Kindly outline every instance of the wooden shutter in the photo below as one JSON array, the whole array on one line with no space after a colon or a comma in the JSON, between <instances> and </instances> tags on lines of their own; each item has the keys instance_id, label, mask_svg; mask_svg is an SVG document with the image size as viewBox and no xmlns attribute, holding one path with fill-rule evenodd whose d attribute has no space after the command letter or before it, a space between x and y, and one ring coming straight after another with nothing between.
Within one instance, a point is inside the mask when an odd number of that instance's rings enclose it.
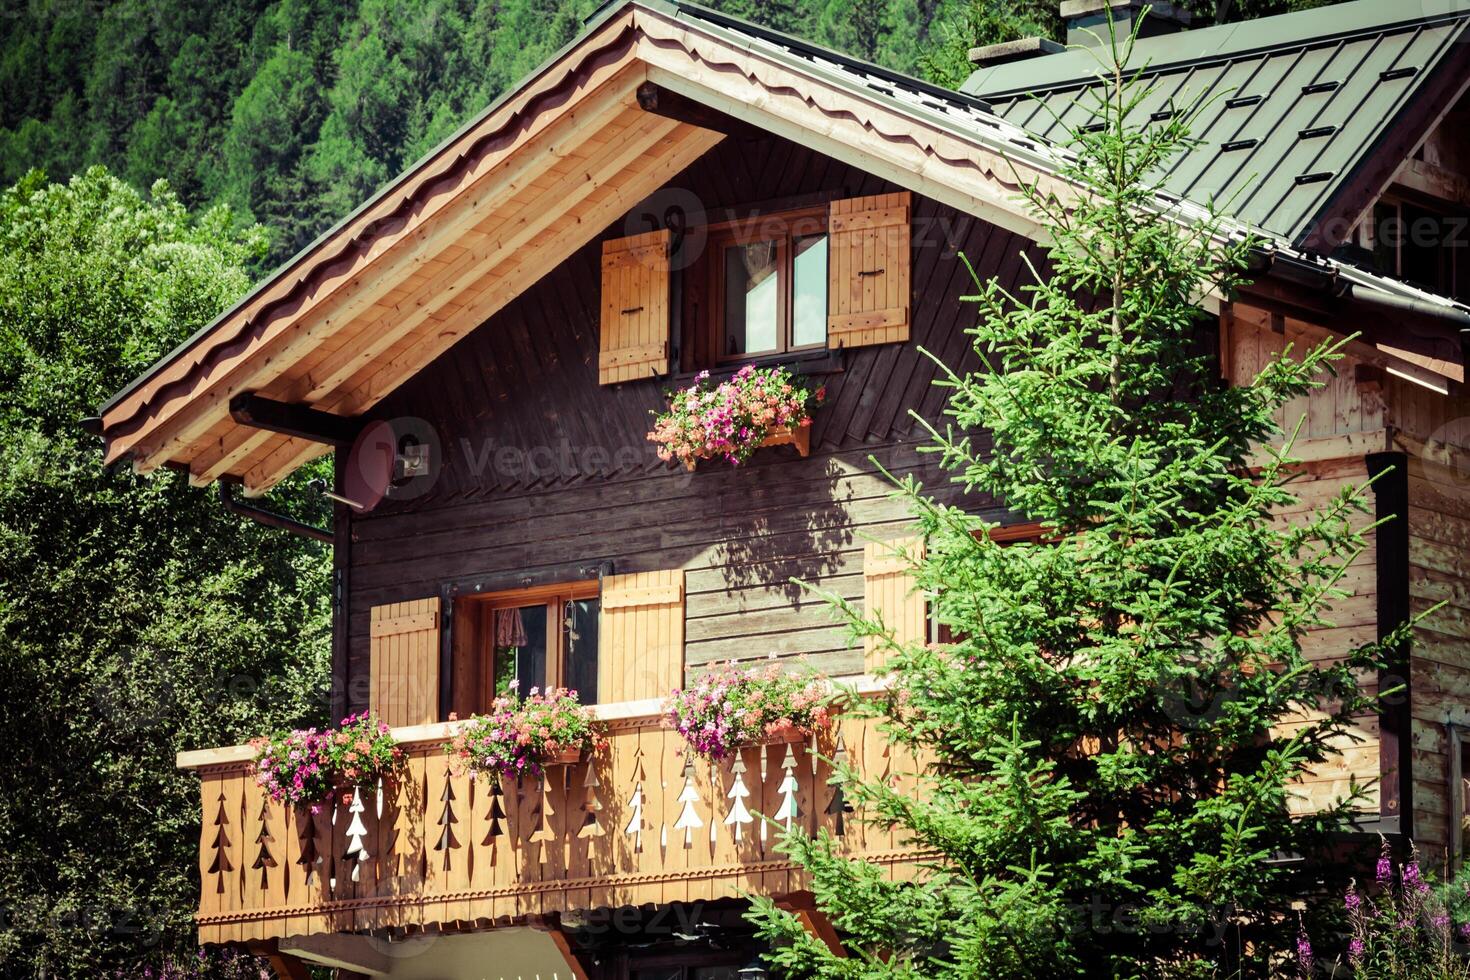
<instances>
[{"instance_id":1,"label":"wooden shutter","mask_svg":"<svg viewBox=\"0 0 1470 980\"><path fill-rule=\"evenodd\" d=\"M901 548L907 549L911 557L918 558L924 554L924 541L920 538L908 538L887 542L868 542L864 552L865 614L880 617L885 627L894 631L895 639L901 644L923 642L928 636L927 598L917 589L910 562L894 549ZM891 651L881 648L876 638L866 638L865 643L865 669L870 674L887 660Z\"/></svg>"},{"instance_id":2,"label":"wooden shutter","mask_svg":"<svg viewBox=\"0 0 1470 980\"><path fill-rule=\"evenodd\" d=\"M684 644L684 571L674 570L608 576L603 581L601 604L598 703L608 703L665 697L674 688L682 685Z\"/></svg>"},{"instance_id":3,"label":"wooden shutter","mask_svg":"<svg viewBox=\"0 0 1470 980\"><path fill-rule=\"evenodd\" d=\"M850 347L908 341L910 333L910 193L902 192L831 202L829 214L829 297L828 342L830 348Z\"/></svg>"},{"instance_id":4,"label":"wooden shutter","mask_svg":"<svg viewBox=\"0 0 1470 980\"><path fill-rule=\"evenodd\" d=\"M379 718L392 727L438 722L440 639L440 598L433 597L372 607L370 615L370 703Z\"/></svg>"},{"instance_id":5,"label":"wooden shutter","mask_svg":"<svg viewBox=\"0 0 1470 980\"><path fill-rule=\"evenodd\" d=\"M599 384L608 384L666 374L668 369L670 329L670 230L664 229L604 243L602 257Z\"/></svg>"}]
</instances>

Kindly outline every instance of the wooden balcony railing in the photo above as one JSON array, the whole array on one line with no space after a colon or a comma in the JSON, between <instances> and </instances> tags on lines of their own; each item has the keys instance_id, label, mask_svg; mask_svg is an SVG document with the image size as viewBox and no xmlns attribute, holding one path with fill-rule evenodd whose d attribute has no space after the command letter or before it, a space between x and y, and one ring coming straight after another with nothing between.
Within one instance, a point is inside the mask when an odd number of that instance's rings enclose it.
<instances>
[{"instance_id":1,"label":"wooden balcony railing","mask_svg":"<svg viewBox=\"0 0 1470 980\"><path fill-rule=\"evenodd\" d=\"M815 832L824 827L838 835L846 852L865 856L900 877L911 872L914 855L855 819L831 770L806 743L751 747L718 767L679 753L683 741L647 713L632 716L604 710L612 745L593 760L550 768L543 779L487 781L449 774L442 747L455 722L395 730L409 757L404 778L387 787L365 786L351 806L342 801L315 814L271 802L254 783L248 746L180 754L179 765L200 774L203 819L200 846L201 899L198 916L200 943L238 942L304 934L414 930L514 921L551 912L765 894L777 897L804 889L803 873L775 849L778 834L759 814ZM822 756L843 755L869 777L907 778L913 761L889 758L892 750L871 722L847 717L815 747Z\"/></svg>"}]
</instances>

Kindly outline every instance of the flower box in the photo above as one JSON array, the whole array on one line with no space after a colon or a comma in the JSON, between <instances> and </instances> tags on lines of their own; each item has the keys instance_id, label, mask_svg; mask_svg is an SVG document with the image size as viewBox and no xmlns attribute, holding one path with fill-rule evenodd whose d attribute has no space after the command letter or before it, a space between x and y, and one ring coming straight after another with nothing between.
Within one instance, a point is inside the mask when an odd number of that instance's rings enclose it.
<instances>
[{"instance_id":1,"label":"flower box","mask_svg":"<svg viewBox=\"0 0 1470 980\"><path fill-rule=\"evenodd\" d=\"M360 787L375 787L380 780L392 780L402 763L403 754L387 725L367 712L344 718L338 727L280 732L253 740L253 768L257 783L276 801L315 809Z\"/></svg>"},{"instance_id":2,"label":"flower box","mask_svg":"<svg viewBox=\"0 0 1470 980\"><path fill-rule=\"evenodd\" d=\"M767 735L762 738L743 743L735 747L737 751L762 747L806 743L812 737L810 733L797 728L791 728L780 732Z\"/></svg>"},{"instance_id":3,"label":"flower box","mask_svg":"<svg viewBox=\"0 0 1470 980\"><path fill-rule=\"evenodd\" d=\"M804 458L810 455L810 436L811 430L809 425L793 425L768 434L756 447L761 448L789 445L795 446L799 455ZM688 471L695 471L698 459L685 460L685 466Z\"/></svg>"},{"instance_id":4,"label":"flower box","mask_svg":"<svg viewBox=\"0 0 1470 980\"><path fill-rule=\"evenodd\" d=\"M443 747L450 760L450 771L497 778L541 775L546 767L572 765L582 760L584 754L607 744L589 706L581 705L575 691L557 688L549 689L543 694L534 688L524 700L513 693L496 698L488 715L475 715Z\"/></svg>"},{"instance_id":5,"label":"flower box","mask_svg":"<svg viewBox=\"0 0 1470 980\"><path fill-rule=\"evenodd\" d=\"M831 694L824 682L816 678L800 678L784 672L780 664L772 662L763 667L739 667L733 663L704 673L687 688L673 690L662 706L666 725L679 733L689 751L715 764L742 750L763 745L783 745L799 743L830 726L829 705Z\"/></svg>"},{"instance_id":6,"label":"flower box","mask_svg":"<svg viewBox=\"0 0 1470 980\"><path fill-rule=\"evenodd\" d=\"M795 445L803 457L809 453L811 412L825 400L825 387L809 390L789 369L779 366L760 368L748 363L727 380L717 384L710 382L708 370L700 373L690 387L669 393L669 409L656 415L648 439L659 444L658 455L663 460L681 462L692 471L701 459L723 458L736 467L744 463L755 451L764 446Z\"/></svg>"}]
</instances>

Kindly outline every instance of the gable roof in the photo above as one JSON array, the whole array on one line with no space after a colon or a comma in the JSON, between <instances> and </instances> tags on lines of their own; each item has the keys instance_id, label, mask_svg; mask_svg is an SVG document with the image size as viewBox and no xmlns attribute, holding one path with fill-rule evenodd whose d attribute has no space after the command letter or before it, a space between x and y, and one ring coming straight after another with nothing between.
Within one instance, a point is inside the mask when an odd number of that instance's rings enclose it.
<instances>
[{"instance_id":1,"label":"gable roof","mask_svg":"<svg viewBox=\"0 0 1470 980\"><path fill-rule=\"evenodd\" d=\"M1242 221L1299 245L1327 251L1350 228L1403 160L1470 83L1470 4L1463 0L1360 0L1300 12L1140 39L1130 59L1155 88L1138 110L1141 118L1201 99L1206 101L1191 133L1200 143L1176 159L1164 179L1168 190L1200 203L1214 199ZM1073 48L1066 52L979 69L965 83L962 90L984 98L995 112L1038 136L1057 140L1089 117L1087 89L1099 83L1096 50Z\"/></svg>"},{"instance_id":2,"label":"gable roof","mask_svg":"<svg viewBox=\"0 0 1470 980\"><path fill-rule=\"evenodd\" d=\"M722 139L720 119L754 125L1012 231L1040 240L1045 234L1016 195L1022 180L1065 195L1071 191L1053 175L1068 153L997 114L971 94L951 92L689 3L666 0L620 0L596 13L575 41L103 406L101 424L108 462L127 458L144 473L163 464L186 469L196 485L227 477L243 484L248 495L263 493L299 465L331 449L321 442L256 427L231 412L231 400L246 393L344 418L362 414ZM1360 270L1298 254L1281 240L1269 243L1272 256L1304 275L1389 296L1404 304L1459 311L1454 304ZM713 112L682 117L644 111L637 93L647 82ZM1197 212L1186 202L1160 204L1187 221Z\"/></svg>"},{"instance_id":3,"label":"gable roof","mask_svg":"<svg viewBox=\"0 0 1470 980\"><path fill-rule=\"evenodd\" d=\"M258 494L328 446L239 424L230 416L229 399L248 392L342 416L359 415L724 137L721 132L641 110L635 92L645 82L789 138L1000 225L1036 237L1036 223L1015 198L1018 180L1050 181L1056 153L965 95L926 85L792 39L773 40L769 33L694 7L657 0L632 0L600 11L572 44L350 216L277 270L252 292L109 401L100 411L108 461L127 457L143 472L164 464L185 467L198 485L230 475Z\"/></svg>"}]
</instances>

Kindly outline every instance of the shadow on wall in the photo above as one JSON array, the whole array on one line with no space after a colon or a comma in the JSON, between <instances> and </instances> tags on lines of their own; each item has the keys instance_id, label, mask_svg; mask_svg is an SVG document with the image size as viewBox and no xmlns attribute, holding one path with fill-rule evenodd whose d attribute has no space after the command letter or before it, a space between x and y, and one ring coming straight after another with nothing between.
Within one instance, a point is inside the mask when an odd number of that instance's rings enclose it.
<instances>
[{"instance_id":1,"label":"shadow on wall","mask_svg":"<svg viewBox=\"0 0 1470 980\"><path fill-rule=\"evenodd\" d=\"M731 536L714 547L710 555L713 564L724 566L728 591L759 585L778 589L789 603L798 603L806 594L792 579L815 581L841 572L845 566L842 552L853 544L855 536L849 508L860 492L852 480L833 459L823 459L820 473L805 466L800 479L782 480L751 490L733 489L722 495L741 498L727 500L731 507L718 506L718 513L742 510L737 522L725 529Z\"/></svg>"}]
</instances>

